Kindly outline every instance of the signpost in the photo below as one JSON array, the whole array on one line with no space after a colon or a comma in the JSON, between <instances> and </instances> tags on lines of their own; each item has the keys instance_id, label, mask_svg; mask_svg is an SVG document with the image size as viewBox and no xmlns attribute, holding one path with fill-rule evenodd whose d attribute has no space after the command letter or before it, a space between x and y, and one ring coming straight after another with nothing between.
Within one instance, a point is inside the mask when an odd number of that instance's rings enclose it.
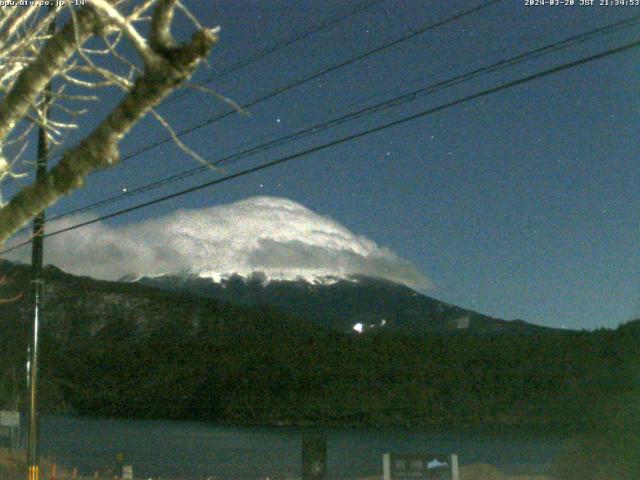
<instances>
[{"instance_id":1,"label":"signpost","mask_svg":"<svg viewBox=\"0 0 640 480\"><path fill-rule=\"evenodd\" d=\"M6 439L6 442L10 448L17 450L20 446L20 413L17 411L0 411L0 438Z\"/></svg>"},{"instance_id":2,"label":"signpost","mask_svg":"<svg viewBox=\"0 0 640 480\"><path fill-rule=\"evenodd\" d=\"M18 411L6 411L2 410L4 411L0 411L0 425L4 426L9 427L19 428L20 424L20 415Z\"/></svg>"},{"instance_id":3,"label":"signpost","mask_svg":"<svg viewBox=\"0 0 640 480\"><path fill-rule=\"evenodd\" d=\"M388 453L383 455L383 480L459 480L458 457L454 454L450 455L436 454L392 454Z\"/></svg>"}]
</instances>

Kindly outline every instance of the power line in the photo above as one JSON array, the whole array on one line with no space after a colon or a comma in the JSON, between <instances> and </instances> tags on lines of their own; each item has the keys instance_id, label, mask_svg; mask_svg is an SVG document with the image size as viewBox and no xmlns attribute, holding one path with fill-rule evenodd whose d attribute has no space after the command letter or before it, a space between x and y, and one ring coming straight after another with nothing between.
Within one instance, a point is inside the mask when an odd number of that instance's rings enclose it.
<instances>
[{"instance_id":1,"label":"power line","mask_svg":"<svg viewBox=\"0 0 640 480\"><path fill-rule=\"evenodd\" d=\"M413 101L441 90L515 65L519 63L553 53L598 37L605 34L612 33L636 24L640 21L640 14L626 19L550 44L535 49L472 71L423 87L413 91L304 129L257 146L227 156L210 163L215 166L228 163L279 146L295 141L347 122ZM99 207L158 188L163 186L210 170L209 166L198 166L125 192L61 214L50 218L50 222L58 219L92 210Z\"/></svg>"},{"instance_id":2,"label":"power line","mask_svg":"<svg viewBox=\"0 0 640 480\"><path fill-rule=\"evenodd\" d=\"M410 32L395 40L374 48L340 63L333 65L308 76L299 79L240 106L244 111L276 96L291 90L299 86L319 78L327 74L353 64L380 52L390 48L436 28L443 26L489 7L504 0L489 0L482 4L459 12L451 16L433 23L429 23L414 31ZM221 114L215 115L200 123L177 132L177 136L181 137L199 129L233 115L237 111L233 109ZM173 141L173 136L167 135L162 139L142 147L122 157L121 162L127 161L159 146Z\"/></svg>"},{"instance_id":3,"label":"power line","mask_svg":"<svg viewBox=\"0 0 640 480\"><path fill-rule=\"evenodd\" d=\"M600 59L616 54L621 53L640 46L640 40L621 46L568 63L563 64L519 79L502 84L420 112L406 117L316 146L233 174L186 189L163 196L147 202L68 227L45 234L44 237L50 237L74 230L159 203L238 178L294 160L380 131L424 117L479 98L573 68ZM30 243L31 239L4 250L0 252L0 256Z\"/></svg>"}]
</instances>

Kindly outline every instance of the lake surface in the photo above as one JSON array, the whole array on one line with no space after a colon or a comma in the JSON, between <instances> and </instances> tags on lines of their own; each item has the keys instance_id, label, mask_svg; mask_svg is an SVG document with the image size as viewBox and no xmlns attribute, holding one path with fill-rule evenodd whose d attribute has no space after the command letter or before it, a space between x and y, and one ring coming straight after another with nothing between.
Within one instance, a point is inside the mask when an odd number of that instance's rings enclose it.
<instances>
[{"instance_id":1,"label":"lake surface","mask_svg":"<svg viewBox=\"0 0 640 480\"><path fill-rule=\"evenodd\" d=\"M125 453L125 464L133 465L135 476L143 478L164 478L194 480L210 477L217 479L240 480L292 477L301 477L301 440L303 434L314 430L299 428L263 428L218 426L196 422L183 422L99 419L63 416L44 416L41 420L40 453L68 467L77 467L82 475L91 475L96 469L113 466L118 452ZM509 473L543 473L548 471L556 456L568 442L556 436L464 434L435 434L357 429L326 429L328 444L328 479L353 479L359 476L380 474L382 469L382 454L386 452L407 453L458 453L461 464L481 462L492 464Z\"/></svg>"}]
</instances>

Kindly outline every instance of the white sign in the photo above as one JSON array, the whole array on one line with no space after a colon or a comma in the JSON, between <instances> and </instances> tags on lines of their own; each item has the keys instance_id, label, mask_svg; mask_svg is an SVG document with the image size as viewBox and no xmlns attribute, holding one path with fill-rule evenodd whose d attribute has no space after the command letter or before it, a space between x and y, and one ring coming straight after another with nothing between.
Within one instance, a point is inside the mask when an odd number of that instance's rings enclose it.
<instances>
[{"instance_id":1,"label":"white sign","mask_svg":"<svg viewBox=\"0 0 640 480\"><path fill-rule=\"evenodd\" d=\"M133 469L131 465L124 465L122 468L122 479L125 480L133 480Z\"/></svg>"},{"instance_id":2,"label":"white sign","mask_svg":"<svg viewBox=\"0 0 640 480\"><path fill-rule=\"evenodd\" d=\"M19 427L20 423L20 415L18 411L0 411L0 425L10 427Z\"/></svg>"},{"instance_id":3,"label":"white sign","mask_svg":"<svg viewBox=\"0 0 640 480\"><path fill-rule=\"evenodd\" d=\"M458 457L456 454L449 455L435 454L383 454L383 480L459 480Z\"/></svg>"}]
</instances>

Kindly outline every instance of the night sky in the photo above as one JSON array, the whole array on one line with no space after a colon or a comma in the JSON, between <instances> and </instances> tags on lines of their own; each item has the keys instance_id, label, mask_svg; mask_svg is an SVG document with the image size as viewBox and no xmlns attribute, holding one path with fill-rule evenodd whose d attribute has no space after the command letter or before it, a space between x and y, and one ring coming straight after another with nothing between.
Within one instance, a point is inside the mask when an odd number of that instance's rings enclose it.
<instances>
[{"instance_id":1,"label":"night sky","mask_svg":"<svg viewBox=\"0 0 640 480\"><path fill-rule=\"evenodd\" d=\"M613 327L640 315L640 170L637 162L640 151L640 52L637 48L493 94L274 167L109 220L108 225L132 225L182 209L201 209L263 195L289 199L396 253L431 281L423 291L438 299L493 316L567 328ZM315 79L248 109L248 115L235 114L182 137L187 145L211 161L402 94L639 14L640 7L622 6L574 6L525 6L525 0L505 0ZM484 2L478 1L384 1L206 85L242 105L286 85ZM638 24L555 53L487 75L297 141L225 165L223 171L209 171L97 209L91 214L101 215L411 115L521 77L638 40ZM277 43L314 28L359 6L359 1L185 1L203 24L221 26L220 43L214 48L209 67L201 69L193 81L200 82ZM168 144L128 160L115 169L92 175L85 188L49 210L49 217L199 165L175 146ZM230 110L228 105L204 92L175 95L160 110L178 131ZM123 143L123 155L167 134L152 119L143 121Z\"/></svg>"}]
</instances>

